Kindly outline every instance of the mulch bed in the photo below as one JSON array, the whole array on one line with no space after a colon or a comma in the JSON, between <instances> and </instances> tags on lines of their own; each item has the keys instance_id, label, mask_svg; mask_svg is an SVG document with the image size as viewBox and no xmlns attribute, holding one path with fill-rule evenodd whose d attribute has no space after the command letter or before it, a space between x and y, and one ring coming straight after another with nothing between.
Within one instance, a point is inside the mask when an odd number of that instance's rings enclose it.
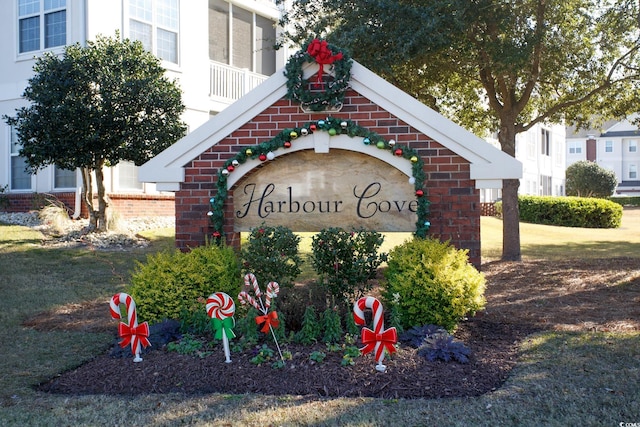
<instances>
[{"instance_id":1,"label":"mulch bed","mask_svg":"<svg viewBox=\"0 0 640 427\"><path fill-rule=\"evenodd\" d=\"M467 364L438 361L430 362L417 355L415 349L402 345L390 360L386 360L387 372L377 373L372 355L355 358L355 366L341 366L342 352L329 352L324 344L313 347L286 344L281 347L294 354L283 369L273 369L269 362L258 366L251 363L252 352L232 353L232 364L225 363L222 347L218 346L211 355L201 358L158 349L145 353L143 362L134 363L130 354L125 357L113 357L107 352L77 368L64 373L37 387L39 391L68 394L107 394L128 395L177 392L190 394L217 393L258 393L276 395L302 395L328 397L427 398L477 396L501 387L517 361L520 343L531 333L545 329L568 330L640 330L640 260L632 258L622 258L614 260L568 260L564 262L535 261L518 263L490 263L482 266L487 279L487 311L460 324L454 336L472 350ZM42 330L65 329L97 331L107 327L115 331L114 321L108 317L108 303L100 302L63 311L43 313L27 321L24 325ZM327 356L320 364L309 359L309 355L315 350L325 352ZM93 323L96 316L107 318L102 326Z\"/></svg>"}]
</instances>

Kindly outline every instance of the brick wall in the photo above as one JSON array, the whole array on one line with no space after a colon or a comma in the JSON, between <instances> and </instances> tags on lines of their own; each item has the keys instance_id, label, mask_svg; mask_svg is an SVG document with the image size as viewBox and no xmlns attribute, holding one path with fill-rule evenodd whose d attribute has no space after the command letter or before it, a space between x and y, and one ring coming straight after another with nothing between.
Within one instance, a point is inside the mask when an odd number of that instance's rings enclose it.
<instances>
[{"instance_id":1,"label":"brick wall","mask_svg":"<svg viewBox=\"0 0 640 427\"><path fill-rule=\"evenodd\" d=\"M40 209L49 204L48 200L53 200L61 202L66 206L67 211L71 214L73 213L75 204L75 192L55 192L53 193L19 193L3 194L2 197L7 197L9 204L5 208L3 205L3 210L7 212L27 212Z\"/></svg>"},{"instance_id":2,"label":"brick wall","mask_svg":"<svg viewBox=\"0 0 640 427\"><path fill-rule=\"evenodd\" d=\"M175 195L122 194L116 194L112 193L108 195L110 202L110 207L117 211L120 216L124 218L138 217L171 216L175 216ZM54 199L63 203L71 216L74 212L75 206L75 192L56 192L54 193L38 193L4 194L9 200L9 207L2 209L8 212L26 212L39 209L47 205L47 199ZM81 217L88 218L88 211L85 205L82 203L81 212Z\"/></svg>"},{"instance_id":3,"label":"brick wall","mask_svg":"<svg viewBox=\"0 0 640 427\"><path fill-rule=\"evenodd\" d=\"M110 202L110 206L123 218L140 217L175 216L175 198L173 194L169 195L130 194L112 194L108 195Z\"/></svg>"},{"instance_id":4,"label":"brick wall","mask_svg":"<svg viewBox=\"0 0 640 427\"><path fill-rule=\"evenodd\" d=\"M352 120L358 125L378 133L387 140L392 139L417 151L424 161L424 169L426 174L425 191L431 203L430 228L429 234L443 240L450 240L455 247L468 249L470 260L476 267L480 268L480 202L479 191L475 189L475 182L469 178L469 163L437 142L413 128L352 90L347 95L342 110L332 116ZM185 179L176 195L176 245L183 250L204 244L205 236L211 232L208 216L210 197L215 196L217 172L224 162L246 147L257 145L274 137L285 128L299 127L305 123L326 118L326 113L303 113L297 104L281 99L188 164L185 169ZM230 189L225 205L225 233L229 244L239 245L239 236L233 232L233 189Z\"/></svg>"}]
</instances>

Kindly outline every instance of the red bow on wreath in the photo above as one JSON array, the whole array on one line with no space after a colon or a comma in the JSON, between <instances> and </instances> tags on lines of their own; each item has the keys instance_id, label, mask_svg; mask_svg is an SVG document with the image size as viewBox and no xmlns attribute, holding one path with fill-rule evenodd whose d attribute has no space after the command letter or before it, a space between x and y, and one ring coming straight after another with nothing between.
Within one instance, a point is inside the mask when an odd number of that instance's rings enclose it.
<instances>
[{"instance_id":1,"label":"red bow on wreath","mask_svg":"<svg viewBox=\"0 0 640 427\"><path fill-rule=\"evenodd\" d=\"M307 53L314 58L319 67L317 74L317 84L323 84L322 76L324 72L324 65L329 65L336 61L343 59L343 54L340 52L334 55L328 47L328 43L324 40L314 39L309 45L307 49Z\"/></svg>"}]
</instances>

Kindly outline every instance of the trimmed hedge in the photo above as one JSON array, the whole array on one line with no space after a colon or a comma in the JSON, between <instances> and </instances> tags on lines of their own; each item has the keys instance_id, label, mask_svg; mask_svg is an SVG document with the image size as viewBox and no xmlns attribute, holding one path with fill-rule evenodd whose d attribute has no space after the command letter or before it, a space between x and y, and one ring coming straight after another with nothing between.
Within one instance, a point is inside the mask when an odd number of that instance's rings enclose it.
<instances>
[{"instance_id":1,"label":"trimmed hedge","mask_svg":"<svg viewBox=\"0 0 640 427\"><path fill-rule=\"evenodd\" d=\"M618 196L614 197L611 197L607 199L622 206L636 206L634 207L640 206L640 196Z\"/></svg>"},{"instance_id":2,"label":"trimmed hedge","mask_svg":"<svg viewBox=\"0 0 640 427\"><path fill-rule=\"evenodd\" d=\"M527 222L546 225L552 225L570 227L599 228L620 228L622 215L622 206L609 200L596 198L570 197L532 196L519 196L520 219Z\"/></svg>"}]
</instances>

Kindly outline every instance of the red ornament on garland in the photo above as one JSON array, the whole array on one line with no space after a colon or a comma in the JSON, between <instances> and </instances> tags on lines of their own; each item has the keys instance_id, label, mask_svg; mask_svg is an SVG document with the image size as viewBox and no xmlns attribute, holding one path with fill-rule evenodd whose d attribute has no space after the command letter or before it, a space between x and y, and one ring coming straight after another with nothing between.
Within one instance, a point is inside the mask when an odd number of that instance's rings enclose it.
<instances>
[{"instance_id":1,"label":"red ornament on garland","mask_svg":"<svg viewBox=\"0 0 640 427\"><path fill-rule=\"evenodd\" d=\"M402 156L403 152L402 149L396 149L394 153L397 156Z\"/></svg>"},{"instance_id":2,"label":"red ornament on garland","mask_svg":"<svg viewBox=\"0 0 640 427\"><path fill-rule=\"evenodd\" d=\"M267 158L266 154L263 153L259 155L259 160L262 161L266 161L267 159Z\"/></svg>"},{"instance_id":3,"label":"red ornament on garland","mask_svg":"<svg viewBox=\"0 0 640 427\"><path fill-rule=\"evenodd\" d=\"M420 189L418 191L417 189L415 193L417 197L423 197L424 195L424 191Z\"/></svg>"},{"instance_id":4,"label":"red ornament on garland","mask_svg":"<svg viewBox=\"0 0 640 427\"><path fill-rule=\"evenodd\" d=\"M310 126L310 130L313 131L315 131L317 128L315 124L311 124Z\"/></svg>"},{"instance_id":5,"label":"red ornament on garland","mask_svg":"<svg viewBox=\"0 0 640 427\"><path fill-rule=\"evenodd\" d=\"M291 143L290 141L285 141L284 143L284 147L286 148L290 148L292 144Z\"/></svg>"},{"instance_id":6,"label":"red ornament on garland","mask_svg":"<svg viewBox=\"0 0 640 427\"><path fill-rule=\"evenodd\" d=\"M233 165L229 165L227 168L227 169L229 172L233 172L235 168L234 167Z\"/></svg>"}]
</instances>

